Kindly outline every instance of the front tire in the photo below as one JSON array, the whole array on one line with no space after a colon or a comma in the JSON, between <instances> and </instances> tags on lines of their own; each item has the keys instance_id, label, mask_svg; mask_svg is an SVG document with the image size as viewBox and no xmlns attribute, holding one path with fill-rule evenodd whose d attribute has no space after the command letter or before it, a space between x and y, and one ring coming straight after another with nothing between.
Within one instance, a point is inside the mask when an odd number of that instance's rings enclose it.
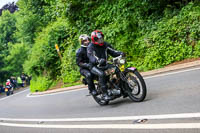
<instances>
[{"instance_id":1,"label":"front tire","mask_svg":"<svg viewBox=\"0 0 200 133\"><path fill-rule=\"evenodd\" d=\"M144 100L146 96L147 90L146 91L146 86L145 82L143 78L137 70L136 69L133 73L133 71L129 71L125 73L125 75L127 79L127 80L124 85L124 86L129 97L132 101L136 102L140 102Z\"/></svg>"}]
</instances>

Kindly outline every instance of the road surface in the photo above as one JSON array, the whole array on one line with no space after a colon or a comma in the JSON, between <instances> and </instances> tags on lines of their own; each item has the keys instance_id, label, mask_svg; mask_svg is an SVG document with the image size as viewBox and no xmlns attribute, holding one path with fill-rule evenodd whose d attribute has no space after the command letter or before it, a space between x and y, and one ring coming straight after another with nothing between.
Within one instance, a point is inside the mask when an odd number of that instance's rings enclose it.
<instances>
[{"instance_id":1,"label":"road surface","mask_svg":"<svg viewBox=\"0 0 200 133\"><path fill-rule=\"evenodd\" d=\"M200 68L192 68L185 71L181 70L175 72L167 73L150 77L145 77L148 92L145 101L139 103L133 102L127 98L120 98L111 102L108 106L100 106L93 100L91 96L88 96L88 90L84 89L69 91L46 95L30 96L28 89L15 93L15 95L7 97L0 97L0 132L4 133L13 132L17 133L54 132L59 133L63 132L84 133L93 133L94 131L100 133L106 132L113 133L125 133L134 132L141 133L146 132L150 133L169 132L184 133L192 132L196 133L200 132Z\"/></svg>"}]
</instances>

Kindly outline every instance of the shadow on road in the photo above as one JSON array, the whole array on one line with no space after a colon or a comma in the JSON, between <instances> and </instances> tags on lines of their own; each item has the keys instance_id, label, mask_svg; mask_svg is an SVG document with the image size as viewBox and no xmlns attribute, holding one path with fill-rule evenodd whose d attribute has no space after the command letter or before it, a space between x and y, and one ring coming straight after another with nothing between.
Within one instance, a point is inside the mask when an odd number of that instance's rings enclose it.
<instances>
[{"instance_id":1,"label":"shadow on road","mask_svg":"<svg viewBox=\"0 0 200 133\"><path fill-rule=\"evenodd\" d=\"M123 98L125 99L121 99L115 100L110 102L108 106L113 107L117 107L123 105L132 104L133 103L137 103L139 102L134 102L132 101L128 98ZM148 101L151 99L147 99L142 102L144 102Z\"/></svg>"}]
</instances>

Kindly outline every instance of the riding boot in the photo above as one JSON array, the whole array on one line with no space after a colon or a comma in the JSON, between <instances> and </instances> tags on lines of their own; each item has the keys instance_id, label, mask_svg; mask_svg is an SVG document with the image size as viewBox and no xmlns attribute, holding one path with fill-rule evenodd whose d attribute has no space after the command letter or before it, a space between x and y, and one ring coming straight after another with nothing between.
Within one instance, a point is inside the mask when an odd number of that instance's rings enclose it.
<instances>
[{"instance_id":1,"label":"riding boot","mask_svg":"<svg viewBox=\"0 0 200 133\"><path fill-rule=\"evenodd\" d=\"M97 94L97 90L96 92L95 86L93 82L94 81L89 80L91 81L88 81L88 85L89 93L94 96L98 95Z\"/></svg>"},{"instance_id":2,"label":"riding boot","mask_svg":"<svg viewBox=\"0 0 200 133\"><path fill-rule=\"evenodd\" d=\"M107 86L102 86L101 89L103 92L103 99L106 101L108 101L112 99L108 94L107 91Z\"/></svg>"},{"instance_id":3,"label":"riding boot","mask_svg":"<svg viewBox=\"0 0 200 133\"><path fill-rule=\"evenodd\" d=\"M98 94L96 90L89 90L89 93L94 96L96 96Z\"/></svg>"}]
</instances>

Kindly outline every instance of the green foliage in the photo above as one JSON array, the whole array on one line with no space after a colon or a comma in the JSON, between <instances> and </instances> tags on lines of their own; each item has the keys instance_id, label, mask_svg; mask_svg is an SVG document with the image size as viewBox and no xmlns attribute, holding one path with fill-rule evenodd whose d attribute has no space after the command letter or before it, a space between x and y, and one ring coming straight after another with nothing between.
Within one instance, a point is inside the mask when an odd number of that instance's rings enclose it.
<instances>
[{"instance_id":1,"label":"green foliage","mask_svg":"<svg viewBox=\"0 0 200 133\"><path fill-rule=\"evenodd\" d=\"M38 19L40 18L36 15L38 14L34 14L31 12L26 14L20 13L22 12L18 12L16 13L17 19L17 24L16 22L17 32L15 33L15 37L16 37L18 42L20 42L28 44L31 46L33 45L35 36L36 36L37 27L39 24ZM22 17L23 15L23 19Z\"/></svg>"},{"instance_id":2,"label":"green foliage","mask_svg":"<svg viewBox=\"0 0 200 133\"><path fill-rule=\"evenodd\" d=\"M31 51L31 53L28 59L25 63L24 68L25 68L25 72L32 74L38 75L38 76L43 74L43 72L50 77L50 78L55 79L60 75L61 63L59 57L55 48L55 44L61 44L63 45L59 45L61 53L64 51L64 47L68 46L69 42L67 42L68 38L71 38L69 37L73 36L73 32L70 28L67 21L62 19L58 19L57 21L47 26L42 32L38 34L38 36L35 41L35 43Z\"/></svg>"},{"instance_id":3,"label":"green foliage","mask_svg":"<svg viewBox=\"0 0 200 133\"><path fill-rule=\"evenodd\" d=\"M138 67L144 70L159 68L169 64L173 62L182 60L188 58L190 58L194 56L194 51L197 56L198 51L197 50L196 52L197 46L195 50L194 47L199 39L200 31L200 6L195 5L194 3L190 3L179 12L179 14L169 19L167 15L166 19L165 17L160 21L156 23L150 32L148 32L141 38L137 40L136 44L142 46L144 46L142 51L146 51L144 53L139 56L144 58L143 63L144 64L138 64Z\"/></svg>"},{"instance_id":4,"label":"green foliage","mask_svg":"<svg viewBox=\"0 0 200 133\"><path fill-rule=\"evenodd\" d=\"M4 69L7 71L11 72L11 74L17 76L17 75L21 75L21 74L23 71L23 65L24 61L28 58L27 57L30 47L28 45L20 43L18 45L18 43L16 44L10 44L9 47L9 55L5 58L6 66Z\"/></svg>"},{"instance_id":5,"label":"green foliage","mask_svg":"<svg viewBox=\"0 0 200 133\"><path fill-rule=\"evenodd\" d=\"M80 81L76 82L75 82L64 84L63 87L69 87L77 85L81 85L83 83Z\"/></svg>"},{"instance_id":6,"label":"green foliage","mask_svg":"<svg viewBox=\"0 0 200 133\"><path fill-rule=\"evenodd\" d=\"M0 82L4 82L11 74L12 73L5 68L7 67L11 67L9 63L9 66L8 63L5 58L9 55L9 48L8 44L11 43L15 43L16 41L14 34L16 30L16 25L15 27L16 20L15 15L10 13L9 11L3 11L2 14L2 16L0 16L0 32L1 30L0 37ZM13 71L15 72L18 70Z\"/></svg>"},{"instance_id":7,"label":"green foliage","mask_svg":"<svg viewBox=\"0 0 200 133\"><path fill-rule=\"evenodd\" d=\"M19 0L17 4L20 10L12 16L8 13L1 18L7 20L4 22L0 21L0 27L1 31L6 28L10 29L3 32L0 36L0 74L6 74L7 70L11 70L18 65L23 64L23 68L26 73L30 75L34 75L34 79L31 83L31 87L35 89L39 88L47 89L55 81L62 79L65 84L74 84L80 77L79 69L75 62L75 51L79 48L78 39L80 34L89 34L96 29L102 30L105 36L105 40L109 42L113 47L126 53L127 54L128 66L134 66L143 71L163 67L173 62L182 60L187 58L200 57L200 2L197 0L113 0L28 0ZM62 61L61 61L55 48L55 44L59 45ZM5 23L11 22L10 19L12 19L12 25L1 26ZM19 57L20 50L24 55ZM16 56L22 62L17 62ZM10 52L4 51L9 48ZM44 85L40 84L41 79ZM23 70L19 68L19 73ZM25 62L26 56L28 58Z\"/></svg>"},{"instance_id":8,"label":"green foliage","mask_svg":"<svg viewBox=\"0 0 200 133\"><path fill-rule=\"evenodd\" d=\"M38 92L44 91L51 87L51 86L53 83L53 81L49 79L48 78L43 76L38 76L40 77L36 76L38 77L33 77L31 81L30 90L32 92L36 92L40 91Z\"/></svg>"},{"instance_id":9,"label":"green foliage","mask_svg":"<svg viewBox=\"0 0 200 133\"><path fill-rule=\"evenodd\" d=\"M0 39L0 51L7 50L8 48L8 44L9 42L14 43L15 41L15 39L13 35L14 35L13 33L15 32L16 28L15 24L16 22L15 16L8 11L3 11L2 16L0 16L0 32L1 30Z\"/></svg>"},{"instance_id":10,"label":"green foliage","mask_svg":"<svg viewBox=\"0 0 200 133\"><path fill-rule=\"evenodd\" d=\"M200 41L198 41L194 48L194 57L200 57Z\"/></svg>"},{"instance_id":11,"label":"green foliage","mask_svg":"<svg viewBox=\"0 0 200 133\"><path fill-rule=\"evenodd\" d=\"M54 20L55 20L55 15L52 14L53 10L54 12L53 6L54 6L56 2L52 0L19 0L17 3L18 6L20 10L16 13L17 15L17 22L16 27L17 25L17 31L15 35L18 40L19 41L25 43L26 43L32 46L37 35L48 23Z\"/></svg>"},{"instance_id":12,"label":"green foliage","mask_svg":"<svg viewBox=\"0 0 200 133\"><path fill-rule=\"evenodd\" d=\"M128 59L128 66L133 65L144 71L151 69L159 68L171 63L177 61L187 58L193 57L198 55L196 43L198 40L199 30L199 7L192 3L189 4L179 0L175 3L168 1L142 1L137 0L133 2L132 0L126 1L122 0L116 1L112 1L106 0L102 2L89 0L88 1L70 0L65 0L61 6L57 0L56 6L61 7L58 11L58 17L64 13L64 8L67 7L67 12L63 18L56 21L53 25L51 24L44 29L57 29L61 25L66 24L67 34L64 29L60 35L66 35L67 37L62 38L63 41L58 42L56 38L58 34L54 34L51 36L53 43L47 39L51 32L43 32L44 36L40 37L40 41L36 41L35 45L41 44L44 46L48 42L53 49L55 41L60 44L62 51L63 59L60 66L59 62L50 59L48 60L38 60L35 65L32 65L34 61L30 61L31 71L33 72L40 71L37 73L49 72L54 70L61 71L61 73L56 73L57 77L62 77L64 83L71 83L77 81L80 77L77 65L75 63L75 50L78 48L76 40L80 34L85 33L90 34L95 29L101 29L105 35L105 39L113 45L117 49L127 53ZM42 55L42 57L54 57L44 53L45 51L40 47L35 48L39 50L35 53L33 52L32 56L36 55L37 56ZM47 70L47 66L43 65L44 62L48 62L54 66ZM42 61L42 64L37 63ZM46 42L43 45L42 42ZM44 54L37 54L42 53Z\"/></svg>"},{"instance_id":13,"label":"green foliage","mask_svg":"<svg viewBox=\"0 0 200 133\"><path fill-rule=\"evenodd\" d=\"M80 74L78 68L78 66L76 64L75 59L76 61L75 57L76 49L75 50L74 45L69 45L65 50L63 58L62 67L62 74L63 82L66 83L72 83L80 79Z\"/></svg>"}]
</instances>

